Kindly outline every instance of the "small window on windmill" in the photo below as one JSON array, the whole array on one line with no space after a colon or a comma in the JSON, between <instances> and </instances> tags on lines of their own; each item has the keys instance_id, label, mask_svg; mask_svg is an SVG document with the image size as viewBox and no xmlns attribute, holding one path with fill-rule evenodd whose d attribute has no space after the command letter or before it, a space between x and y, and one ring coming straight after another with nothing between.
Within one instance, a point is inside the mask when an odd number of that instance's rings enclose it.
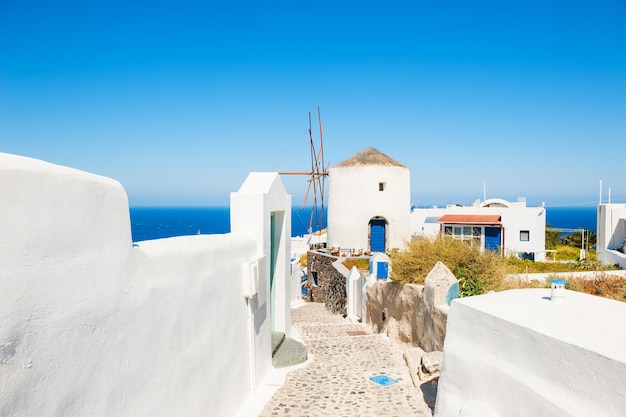
<instances>
[{"instance_id":1,"label":"small window on windmill","mask_svg":"<svg viewBox=\"0 0 626 417\"><path fill-rule=\"evenodd\" d=\"M379 182L378 187L379 191L381 191L381 192L385 190L385 185L387 185L383 182Z\"/></svg>"}]
</instances>

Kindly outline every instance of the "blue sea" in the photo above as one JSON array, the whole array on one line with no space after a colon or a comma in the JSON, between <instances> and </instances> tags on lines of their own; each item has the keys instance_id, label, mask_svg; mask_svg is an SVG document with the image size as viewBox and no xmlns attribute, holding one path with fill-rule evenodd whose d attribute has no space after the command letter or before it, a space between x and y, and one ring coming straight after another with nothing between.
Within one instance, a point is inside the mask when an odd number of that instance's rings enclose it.
<instances>
[{"instance_id":1,"label":"blue sea","mask_svg":"<svg viewBox=\"0 0 626 417\"><path fill-rule=\"evenodd\" d=\"M221 234L230 232L230 207L130 207L130 214L132 238L134 242L177 236L201 234ZM292 212L292 236L300 236L308 233L310 221L311 208L293 207ZM311 228L315 231L319 229L316 221ZM324 215L322 227L326 227L326 220Z\"/></svg>"},{"instance_id":2,"label":"blue sea","mask_svg":"<svg viewBox=\"0 0 626 417\"><path fill-rule=\"evenodd\" d=\"M230 211L228 207L194 207L190 208L174 207L130 207L130 213L132 237L133 241L139 241L184 235L205 234L220 234L230 232ZM596 230L596 206L586 206L584 207L547 207L547 224L554 228ZM292 212L292 236L300 236L308 232L310 220L311 208L293 207ZM326 221L324 217L322 226L326 228ZM314 231L320 228L313 226Z\"/></svg>"}]
</instances>

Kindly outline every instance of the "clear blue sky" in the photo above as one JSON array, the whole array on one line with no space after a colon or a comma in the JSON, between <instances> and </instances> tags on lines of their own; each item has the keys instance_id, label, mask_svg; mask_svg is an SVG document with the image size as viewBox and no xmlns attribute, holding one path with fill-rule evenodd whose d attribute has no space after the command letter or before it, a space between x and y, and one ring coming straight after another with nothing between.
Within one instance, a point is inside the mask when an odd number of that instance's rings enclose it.
<instances>
[{"instance_id":1,"label":"clear blue sky","mask_svg":"<svg viewBox=\"0 0 626 417\"><path fill-rule=\"evenodd\" d=\"M469 203L482 196L485 178L488 197L513 199L525 195L529 204L565 205L599 201L599 180L603 181L605 197L610 186L614 202L626 202L626 8L625 0L553 1L315 1L311 2L61 1L0 0L0 151L29 156L111 177L125 185L131 205L228 205L230 191L236 191L250 171L306 170L310 168L307 113L321 106L326 160L333 166L371 145L411 168L412 199L423 204ZM284 181L295 205L301 204L307 184L305 177L285 177Z\"/></svg>"}]
</instances>

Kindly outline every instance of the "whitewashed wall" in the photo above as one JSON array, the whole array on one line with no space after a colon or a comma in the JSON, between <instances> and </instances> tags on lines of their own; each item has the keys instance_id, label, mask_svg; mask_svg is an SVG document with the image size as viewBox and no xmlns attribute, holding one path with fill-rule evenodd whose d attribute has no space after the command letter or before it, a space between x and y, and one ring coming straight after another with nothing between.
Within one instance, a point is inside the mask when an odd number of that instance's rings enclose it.
<instances>
[{"instance_id":1,"label":"whitewashed wall","mask_svg":"<svg viewBox=\"0 0 626 417\"><path fill-rule=\"evenodd\" d=\"M602 263L611 265L618 264L622 268L626 269L626 254L616 250L622 247L626 242L626 204L602 204L598 206L597 221L597 242L596 246L597 250L598 258Z\"/></svg>"},{"instance_id":2,"label":"whitewashed wall","mask_svg":"<svg viewBox=\"0 0 626 417\"><path fill-rule=\"evenodd\" d=\"M369 250L368 236L369 230L369 221L376 216L383 216L388 222L386 227L387 239L387 248L403 248L410 238L410 172L408 168L395 166L353 166L349 167L334 167L330 169L329 178L328 233L328 246ZM379 182L385 182L385 191L379 191Z\"/></svg>"},{"instance_id":3,"label":"whitewashed wall","mask_svg":"<svg viewBox=\"0 0 626 417\"><path fill-rule=\"evenodd\" d=\"M486 417L531 416L569 417L578 416L606 416L617 417L626 415L626 334L616 330L615 318L626 316L626 303L606 299L566 290L564 302L550 301L550 289L525 289L508 291L454 300L449 311L444 349L443 369L439 381L435 417L444 417L461 415Z\"/></svg>"},{"instance_id":4,"label":"whitewashed wall","mask_svg":"<svg viewBox=\"0 0 626 417\"><path fill-rule=\"evenodd\" d=\"M134 248L131 242L128 202L123 187L111 179L14 155L0 154L0 365L0 416L183 416L233 415L249 396L255 378L262 379L271 365L271 353L250 350L250 339L256 337L255 343L269 339L267 305L249 311L242 290L244 265L263 258L257 242L244 234L202 235L140 242ZM262 261L259 279L262 284L269 280ZM256 361L258 369L251 369L251 361Z\"/></svg>"}]
</instances>

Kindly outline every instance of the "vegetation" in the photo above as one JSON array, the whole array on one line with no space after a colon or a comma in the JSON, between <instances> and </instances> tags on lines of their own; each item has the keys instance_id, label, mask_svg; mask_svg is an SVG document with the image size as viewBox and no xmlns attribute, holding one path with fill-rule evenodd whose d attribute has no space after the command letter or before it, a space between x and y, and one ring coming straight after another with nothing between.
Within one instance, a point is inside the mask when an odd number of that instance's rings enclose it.
<instances>
[{"instance_id":1,"label":"vegetation","mask_svg":"<svg viewBox=\"0 0 626 417\"><path fill-rule=\"evenodd\" d=\"M392 272L393 280L403 283L414 283L423 284L427 275L438 261L443 262L460 281L460 292L462 296L480 294L492 290L500 290L506 273L506 260L494 253L489 251L482 252L479 248L470 246L466 242L450 239L441 239L431 240L427 238L417 238L410 243L405 251L393 251L390 255L393 267Z\"/></svg>"},{"instance_id":2,"label":"vegetation","mask_svg":"<svg viewBox=\"0 0 626 417\"><path fill-rule=\"evenodd\" d=\"M626 301L626 279L614 276L609 276L603 273L598 273L596 278L591 280L587 279L573 278L568 279L568 284L566 285L566 289L583 292L585 293L621 301Z\"/></svg>"},{"instance_id":3,"label":"vegetation","mask_svg":"<svg viewBox=\"0 0 626 417\"><path fill-rule=\"evenodd\" d=\"M545 243L546 249L553 250L557 249L557 245L561 244L561 233L559 230L553 229L548 225L545 231Z\"/></svg>"},{"instance_id":4,"label":"vegetation","mask_svg":"<svg viewBox=\"0 0 626 417\"><path fill-rule=\"evenodd\" d=\"M305 253L301 255L299 260L301 268L302 267L306 267L307 265L307 259L308 261L307 253Z\"/></svg>"},{"instance_id":5,"label":"vegetation","mask_svg":"<svg viewBox=\"0 0 626 417\"><path fill-rule=\"evenodd\" d=\"M427 275L438 261L444 263L459 280L460 293L461 297L481 294L491 291L524 288L549 288L550 278L544 281L506 278L506 274L545 273L555 273L587 271L599 271L594 279L573 277L565 278L568 282L567 289L578 291L622 301L626 301L626 279L607 275L602 271L615 268L603 266L593 258L584 261L560 262L535 262L528 260L521 260L516 257L502 258L493 252L487 251L481 252L479 248L473 248L465 242L449 239L432 240L425 238L418 238L410 243L404 251L393 251L390 255L393 267L392 272L392 279L398 282L423 284ZM566 252L571 249L578 250L564 245L558 245L557 250Z\"/></svg>"},{"instance_id":6,"label":"vegetation","mask_svg":"<svg viewBox=\"0 0 626 417\"><path fill-rule=\"evenodd\" d=\"M343 261L343 265L348 269L350 270L354 265L357 269L362 270L368 270L369 268L369 258L348 258Z\"/></svg>"}]
</instances>

